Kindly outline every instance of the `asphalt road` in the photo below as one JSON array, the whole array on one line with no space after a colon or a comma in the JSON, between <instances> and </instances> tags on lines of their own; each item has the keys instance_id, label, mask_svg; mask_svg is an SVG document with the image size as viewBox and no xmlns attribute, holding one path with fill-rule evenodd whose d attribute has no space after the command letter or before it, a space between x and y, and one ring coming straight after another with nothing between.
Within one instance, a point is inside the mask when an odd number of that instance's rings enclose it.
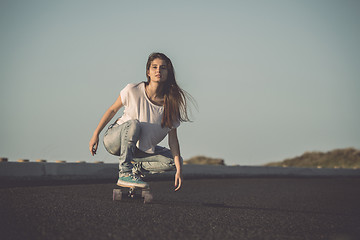
<instances>
[{"instance_id":1,"label":"asphalt road","mask_svg":"<svg viewBox=\"0 0 360 240\"><path fill-rule=\"evenodd\" d=\"M285 240L298 239L355 240L360 239L360 178L239 178L235 179L215 179L187 180L180 192L173 193L172 181L159 181L151 182L154 199L151 204L144 204L140 201L112 201L113 183L80 183L69 182L46 186L46 183L38 183L32 186L26 186L2 184L0 188L0 238L4 240L11 239L205 239L264 239Z\"/></svg>"}]
</instances>

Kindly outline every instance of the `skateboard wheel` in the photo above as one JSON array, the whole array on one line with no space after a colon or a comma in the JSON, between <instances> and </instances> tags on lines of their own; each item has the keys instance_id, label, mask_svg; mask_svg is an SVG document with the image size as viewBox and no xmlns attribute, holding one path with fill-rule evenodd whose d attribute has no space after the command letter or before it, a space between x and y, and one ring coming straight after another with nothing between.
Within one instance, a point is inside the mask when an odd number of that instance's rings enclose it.
<instances>
[{"instance_id":1,"label":"skateboard wheel","mask_svg":"<svg viewBox=\"0 0 360 240\"><path fill-rule=\"evenodd\" d=\"M141 194L142 198L146 197L144 196L150 193L149 190L145 190L143 189L141 193L142 195Z\"/></svg>"},{"instance_id":2,"label":"skateboard wheel","mask_svg":"<svg viewBox=\"0 0 360 240\"><path fill-rule=\"evenodd\" d=\"M120 189L113 189L113 201L118 201L122 199L122 193Z\"/></svg>"},{"instance_id":3,"label":"skateboard wheel","mask_svg":"<svg viewBox=\"0 0 360 240\"><path fill-rule=\"evenodd\" d=\"M144 203L150 203L153 199L153 197L151 193L145 193L144 196Z\"/></svg>"}]
</instances>

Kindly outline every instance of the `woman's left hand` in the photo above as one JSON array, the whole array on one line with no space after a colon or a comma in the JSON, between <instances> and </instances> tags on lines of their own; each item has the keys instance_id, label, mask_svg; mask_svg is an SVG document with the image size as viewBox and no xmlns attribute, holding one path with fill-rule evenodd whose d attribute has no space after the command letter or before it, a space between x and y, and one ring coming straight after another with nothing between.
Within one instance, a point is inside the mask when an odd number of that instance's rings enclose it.
<instances>
[{"instance_id":1,"label":"woman's left hand","mask_svg":"<svg viewBox=\"0 0 360 240\"><path fill-rule=\"evenodd\" d=\"M171 152L174 157L174 161L176 169L175 180L175 191L176 191L180 190L183 181L182 170L183 161L181 157L180 156L180 148L177 135L177 129L175 128L168 132L168 139Z\"/></svg>"},{"instance_id":2,"label":"woman's left hand","mask_svg":"<svg viewBox=\"0 0 360 240\"><path fill-rule=\"evenodd\" d=\"M182 173L178 171L177 171L175 175L175 191L181 190L180 189L182 185L183 179Z\"/></svg>"}]
</instances>

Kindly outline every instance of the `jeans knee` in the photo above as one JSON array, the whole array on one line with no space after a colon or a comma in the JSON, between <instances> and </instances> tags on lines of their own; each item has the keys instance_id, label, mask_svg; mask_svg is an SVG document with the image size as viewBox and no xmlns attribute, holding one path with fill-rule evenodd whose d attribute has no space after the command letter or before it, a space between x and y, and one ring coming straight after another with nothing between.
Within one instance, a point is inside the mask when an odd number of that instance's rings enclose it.
<instances>
[{"instance_id":1,"label":"jeans knee","mask_svg":"<svg viewBox=\"0 0 360 240\"><path fill-rule=\"evenodd\" d=\"M118 156L120 155L120 143L119 143L109 136L107 134L105 137L104 135L103 143L105 148L110 154Z\"/></svg>"},{"instance_id":2,"label":"jeans knee","mask_svg":"<svg viewBox=\"0 0 360 240\"><path fill-rule=\"evenodd\" d=\"M140 134L141 130L140 123L137 119L133 119L128 121L129 130L129 134L130 136L129 141L134 142L135 142L140 138Z\"/></svg>"}]
</instances>

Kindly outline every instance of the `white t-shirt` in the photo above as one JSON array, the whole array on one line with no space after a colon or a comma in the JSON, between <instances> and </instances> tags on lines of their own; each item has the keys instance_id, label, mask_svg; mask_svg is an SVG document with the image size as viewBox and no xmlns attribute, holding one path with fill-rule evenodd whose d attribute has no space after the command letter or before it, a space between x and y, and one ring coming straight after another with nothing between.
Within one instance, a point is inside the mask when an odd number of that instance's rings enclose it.
<instances>
[{"instance_id":1,"label":"white t-shirt","mask_svg":"<svg viewBox=\"0 0 360 240\"><path fill-rule=\"evenodd\" d=\"M163 106L159 106L152 103L148 98L145 92L145 82L142 82L138 84L128 84L120 93L121 99L124 106L125 107L123 115L117 120L117 124L121 124L125 122L133 119L137 119L140 123L141 129L141 133L140 138L136 145L139 149L145 152L150 153L154 153L155 146L162 141L171 129L167 127L162 128L161 123L164 109ZM180 122L174 124L176 129L180 124Z\"/></svg>"}]
</instances>

